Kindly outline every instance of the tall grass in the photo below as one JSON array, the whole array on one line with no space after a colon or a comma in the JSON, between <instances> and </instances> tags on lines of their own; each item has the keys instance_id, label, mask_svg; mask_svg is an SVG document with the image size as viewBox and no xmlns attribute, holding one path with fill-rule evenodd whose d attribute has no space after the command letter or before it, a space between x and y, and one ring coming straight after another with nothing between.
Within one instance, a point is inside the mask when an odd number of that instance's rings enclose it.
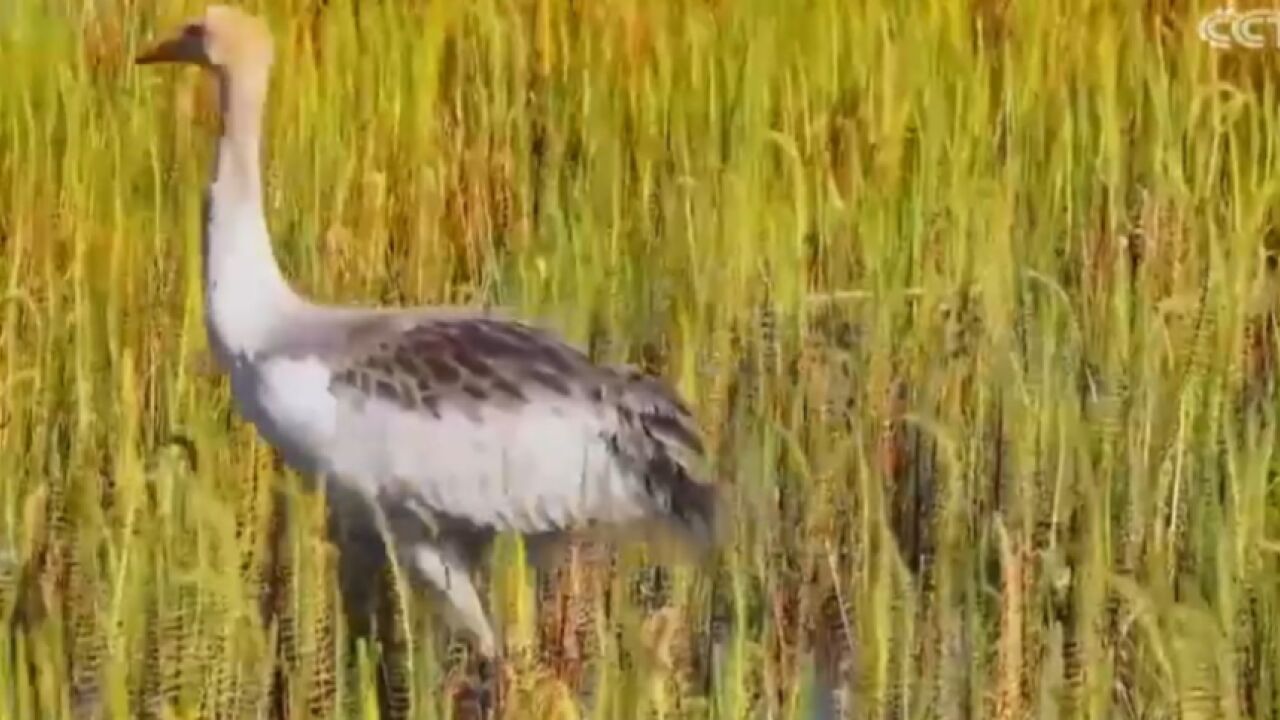
<instances>
[{"instance_id":1,"label":"tall grass","mask_svg":"<svg viewBox=\"0 0 1280 720\"><path fill-rule=\"evenodd\" d=\"M288 2L256 3L276 30L278 59L266 132L267 210L281 262L300 288L327 302L501 302L557 328L602 360L640 364L669 378L693 401L732 501L732 535L711 566L654 570L643 548L581 549L540 579L524 567L518 542L503 541L490 562L489 602L508 644L511 717L728 717L1048 718L1280 717L1280 502L1276 501L1277 199L1280 189L1275 51L1213 52L1194 35L1200 11L1183 3L1044 0L593 1ZM348 620L337 587L338 554L325 542L323 499L306 493L232 409L225 381L208 370L199 281L200 202L216 120L210 83L195 70L137 71L129 60L139 44L200 8L187 2L12 0L0 6L0 718L447 716L461 670L428 606L387 571L369 581L373 610Z\"/></svg>"}]
</instances>

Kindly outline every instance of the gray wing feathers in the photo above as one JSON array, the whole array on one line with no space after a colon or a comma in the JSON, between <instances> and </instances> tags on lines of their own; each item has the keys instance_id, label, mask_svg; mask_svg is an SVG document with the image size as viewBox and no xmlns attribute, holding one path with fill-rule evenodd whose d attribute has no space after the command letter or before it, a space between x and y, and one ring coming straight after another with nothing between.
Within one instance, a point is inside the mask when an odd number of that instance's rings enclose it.
<instances>
[{"instance_id":1,"label":"gray wing feathers","mask_svg":"<svg viewBox=\"0 0 1280 720\"><path fill-rule=\"evenodd\" d=\"M620 396L615 402L621 423L618 432L608 439L612 451L643 483L646 494L655 500L666 513L686 530L698 544L710 545L717 531L717 496L714 486L696 479L696 468L703 460L703 448L694 419L689 411L671 391L655 379L634 372L622 377Z\"/></svg>"},{"instance_id":2,"label":"gray wing feathers","mask_svg":"<svg viewBox=\"0 0 1280 720\"><path fill-rule=\"evenodd\" d=\"M543 330L489 316L420 318L408 323L403 317L389 316L379 322L354 327L364 341L342 344L347 352L332 363L334 394L356 405L376 399L398 417L390 431L409 425L425 445L420 454L397 468L410 474L399 487L419 493L419 500L439 514L497 528L529 532L558 531L574 524L651 519L672 521L699 542L709 542L715 533L716 489L698 478L703 451L695 421L681 401L659 381L641 374L597 366L581 353ZM493 479L493 453L509 452L520 461L506 481ZM589 472L556 471L570 466L572 453L585 453ZM447 446L429 444L446 436L456 440ZM463 461L464 453L475 455L472 466Z\"/></svg>"}]
</instances>

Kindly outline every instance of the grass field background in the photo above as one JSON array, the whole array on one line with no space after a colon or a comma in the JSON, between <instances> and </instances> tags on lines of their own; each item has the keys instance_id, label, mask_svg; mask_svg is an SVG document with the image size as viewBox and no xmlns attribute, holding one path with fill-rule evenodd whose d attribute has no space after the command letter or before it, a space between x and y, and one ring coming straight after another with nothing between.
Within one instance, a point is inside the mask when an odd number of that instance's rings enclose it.
<instances>
[{"instance_id":1,"label":"grass field background","mask_svg":"<svg viewBox=\"0 0 1280 720\"><path fill-rule=\"evenodd\" d=\"M1213 52L1195 34L1202 8L1175 1L947 0L613 0L288 1L259 4L278 38L266 133L267 215L282 265L301 290L328 301L504 303L563 332L602 360L639 364L675 382L699 415L733 514L728 541L707 566L654 570L642 547L607 555L585 547L537 579L511 539L496 548L487 595L508 645L511 717L805 718L824 711L862 718L1280 718L1280 509L1276 481L1280 113L1275 50ZM364 640L345 618L320 498L305 492L231 408L226 381L209 371L199 286L200 203L217 122L212 84L195 69L135 69L133 52L201 7L187 2L7 0L0 15L0 718L209 717L447 716L460 662L423 601L400 591L390 570L370 579L377 605Z\"/></svg>"}]
</instances>

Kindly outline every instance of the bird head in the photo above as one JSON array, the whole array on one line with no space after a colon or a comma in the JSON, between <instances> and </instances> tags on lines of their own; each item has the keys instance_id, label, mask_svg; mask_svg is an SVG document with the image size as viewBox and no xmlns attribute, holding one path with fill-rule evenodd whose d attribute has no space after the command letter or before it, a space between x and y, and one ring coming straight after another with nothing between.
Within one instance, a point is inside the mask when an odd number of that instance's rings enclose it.
<instances>
[{"instance_id":1,"label":"bird head","mask_svg":"<svg viewBox=\"0 0 1280 720\"><path fill-rule=\"evenodd\" d=\"M272 62L272 41L269 29L263 20L237 8L213 4L202 15L192 19L170 36L136 58L137 64L172 63L193 64L209 68L226 70L248 65L265 66Z\"/></svg>"}]
</instances>

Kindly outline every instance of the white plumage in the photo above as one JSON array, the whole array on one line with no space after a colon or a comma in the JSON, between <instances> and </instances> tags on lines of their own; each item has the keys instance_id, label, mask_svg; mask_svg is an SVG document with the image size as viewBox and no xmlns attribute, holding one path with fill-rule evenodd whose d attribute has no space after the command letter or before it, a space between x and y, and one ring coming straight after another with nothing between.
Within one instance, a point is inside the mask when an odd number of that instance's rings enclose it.
<instances>
[{"instance_id":1,"label":"white plumage","mask_svg":"<svg viewBox=\"0 0 1280 720\"><path fill-rule=\"evenodd\" d=\"M494 636L470 576L478 556L494 532L509 530L541 536L596 526L665 523L700 541L712 538L716 500L712 487L697 478L701 447L692 417L676 396L652 378L592 364L584 355L546 332L486 312L464 309L366 309L325 307L303 299L290 288L276 264L263 214L258 163L260 122L271 58L271 38L263 22L238 10L215 6L138 62L189 62L211 69L219 80L223 120L204 231L207 328L218 361L229 373L237 406L292 467L327 480L352 515L379 518L401 559L417 578L444 596L450 617L472 632L485 656L496 651Z\"/></svg>"}]
</instances>

